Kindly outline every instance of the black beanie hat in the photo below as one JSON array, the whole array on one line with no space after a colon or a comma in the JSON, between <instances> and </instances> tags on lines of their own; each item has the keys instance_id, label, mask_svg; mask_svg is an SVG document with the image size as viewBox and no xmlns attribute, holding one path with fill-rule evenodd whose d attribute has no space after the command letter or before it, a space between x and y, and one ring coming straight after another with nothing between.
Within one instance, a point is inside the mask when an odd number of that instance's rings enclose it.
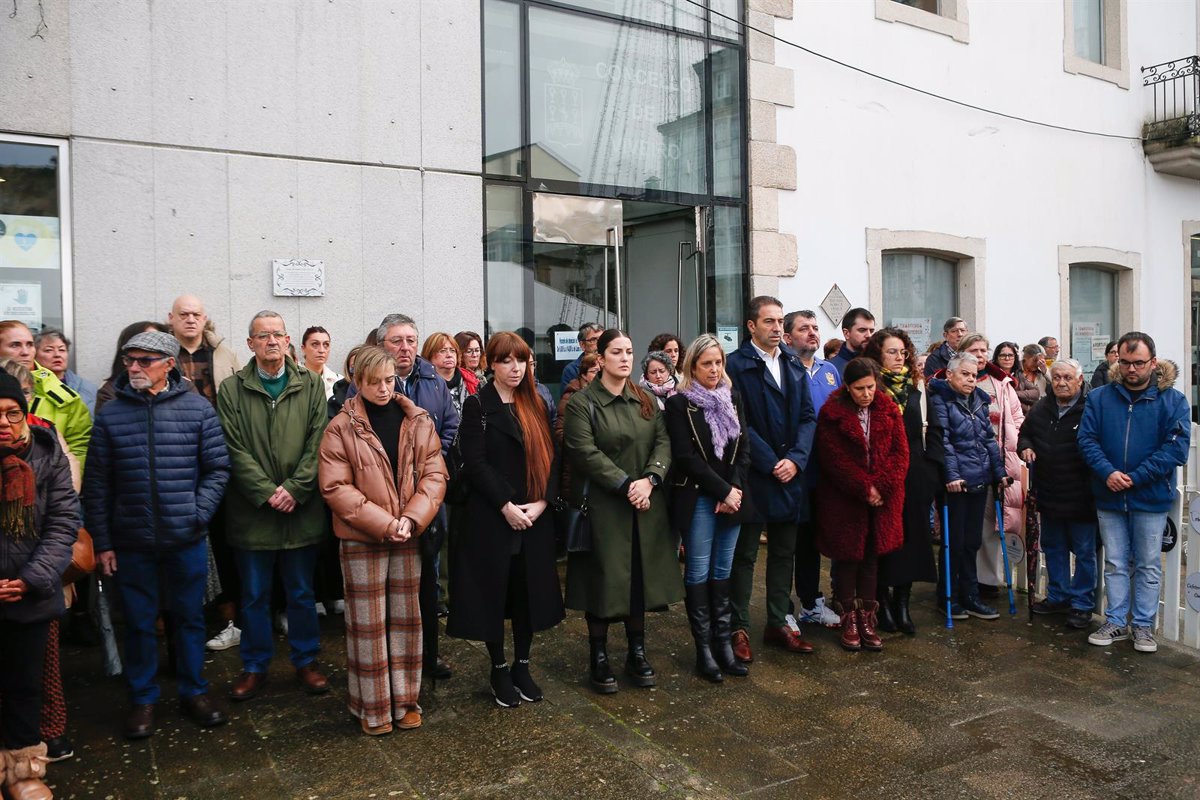
<instances>
[{"instance_id":1,"label":"black beanie hat","mask_svg":"<svg viewBox=\"0 0 1200 800\"><path fill-rule=\"evenodd\" d=\"M26 397L19 381L14 377L0 368L0 398L4 398L11 399L17 402L23 413L28 414L28 405Z\"/></svg>"}]
</instances>

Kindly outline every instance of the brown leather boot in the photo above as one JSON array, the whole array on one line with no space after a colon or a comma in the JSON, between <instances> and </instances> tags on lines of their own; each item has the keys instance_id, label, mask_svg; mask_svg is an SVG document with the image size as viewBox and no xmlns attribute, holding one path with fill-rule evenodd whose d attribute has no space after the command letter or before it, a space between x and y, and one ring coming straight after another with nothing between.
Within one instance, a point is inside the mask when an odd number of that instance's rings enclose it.
<instances>
[{"instance_id":1,"label":"brown leather boot","mask_svg":"<svg viewBox=\"0 0 1200 800\"><path fill-rule=\"evenodd\" d=\"M877 601L866 601L858 600L857 605L856 616L861 640L861 644L864 649L877 652L883 650L883 642L875 630L876 622L876 616L879 605Z\"/></svg>"},{"instance_id":2,"label":"brown leather boot","mask_svg":"<svg viewBox=\"0 0 1200 800\"><path fill-rule=\"evenodd\" d=\"M841 614L842 624L841 646L848 651L859 651L862 646L855 609L857 604L856 600L855 605L848 607L843 604L839 604L839 613Z\"/></svg>"},{"instance_id":3,"label":"brown leather boot","mask_svg":"<svg viewBox=\"0 0 1200 800\"><path fill-rule=\"evenodd\" d=\"M46 744L40 743L25 748L0 752L5 762L5 771L4 782L7 796L14 800L53 800L53 794L43 781L48 763Z\"/></svg>"}]
</instances>

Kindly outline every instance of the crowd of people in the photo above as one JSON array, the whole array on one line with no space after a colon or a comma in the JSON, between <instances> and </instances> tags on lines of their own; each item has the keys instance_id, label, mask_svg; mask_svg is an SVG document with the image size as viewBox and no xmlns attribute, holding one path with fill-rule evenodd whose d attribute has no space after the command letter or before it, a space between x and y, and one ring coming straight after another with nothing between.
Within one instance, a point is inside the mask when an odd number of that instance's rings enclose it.
<instances>
[{"instance_id":1,"label":"crowd of people","mask_svg":"<svg viewBox=\"0 0 1200 800\"><path fill-rule=\"evenodd\" d=\"M536 377L531 343L514 332L420 334L412 317L391 313L347 354L341 375L329 366L332 339L319 325L303 332L298 353L281 314L262 310L248 322L245 365L209 322L201 299L182 295L162 322L138 321L122 330L109 377L98 388L68 368L71 342L62 332L0 321L0 782L13 799L46 800L46 764L71 756L59 658L61 622L88 606L111 637L105 585L120 599L125 647L109 654L110 673L123 672L131 702L122 731L131 740L154 735L159 703L159 636L165 636L182 714L204 728L227 721L203 674L204 653L238 647L242 668L226 696L244 703L263 693L279 629L300 691L322 695L331 686L320 665L320 614L345 614L349 712L368 736L421 726L421 681L449 679L454 669L439 656L439 615L447 614L446 635L486 644L494 702L506 709L543 698L531 667L535 634L560 624L568 609L584 612L589 638L588 683L598 694L657 684L645 617L683 599L695 647L695 672L712 683L748 675L754 658L749 611L758 553L766 547L764 645L803 655L815 651L801 625L835 628L846 651L882 651L885 633L916 634L911 608L914 583L937 584L929 598L952 620L999 618L990 601L1012 582L998 531L1022 536L1030 493L1036 493L1049 591L1033 608L1078 629L1092 627L1101 541L1108 603L1089 643L1105 646L1130 638L1139 652L1154 652L1162 535L1173 492L1170 476L1187 457L1191 416L1171 361L1158 361L1152 337L1133 331L1112 342L1091 380L1051 336L1029 345L997 344L955 316L924 354L899 327L880 328L869 309L851 308L823 352L818 316L764 295L750 301L742 345L729 353L708 333L689 343L665 332L642 353L626 333L589 322L577 332L581 353L562 373L558 400ZM624 667L609 659L609 628L618 622L626 634ZM821 557L830 559L830 601L821 590Z\"/></svg>"}]
</instances>

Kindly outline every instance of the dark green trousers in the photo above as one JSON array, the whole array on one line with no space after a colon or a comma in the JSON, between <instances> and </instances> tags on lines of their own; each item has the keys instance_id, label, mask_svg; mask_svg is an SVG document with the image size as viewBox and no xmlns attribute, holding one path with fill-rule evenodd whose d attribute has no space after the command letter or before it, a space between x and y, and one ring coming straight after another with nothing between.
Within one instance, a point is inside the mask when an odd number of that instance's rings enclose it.
<instances>
[{"instance_id":1,"label":"dark green trousers","mask_svg":"<svg viewBox=\"0 0 1200 800\"><path fill-rule=\"evenodd\" d=\"M767 534L766 597L767 615L766 624L769 628L786 625L785 619L789 611L797 538L797 524L792 522L757 524L742 525L734 555L731 574L731 603L733 610L733 630L750 630L749 608L753 589L755 563L759 548L759 537L765 527Z\"/></svg>"}]
</instances>

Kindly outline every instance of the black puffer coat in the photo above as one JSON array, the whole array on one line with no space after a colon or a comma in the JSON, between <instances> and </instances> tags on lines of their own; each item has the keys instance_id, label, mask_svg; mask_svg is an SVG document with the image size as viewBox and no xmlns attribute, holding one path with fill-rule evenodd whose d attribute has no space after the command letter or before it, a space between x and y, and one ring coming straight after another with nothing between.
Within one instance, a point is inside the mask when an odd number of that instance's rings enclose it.
<instances>
[{"instance_id":1,"label":"black puffer coat","mask_svg":"<svg viewBox=\"0 0 1200 800\"><path fill-rule=\"evenodd\" d=\"M1077 435L1085 408L1088 389L1085 381L1082 388L1082 396L1060 419L1057 409L1057 400L1053 394L1048 395L1035 404L1021 427L1017 445L1019 454L1029 448L1035 452L1036 459L1031 469L1034 489L1038 492L1038 508L1041 514L1056 519L1085 522L1096 520L1095 502L1090 484L1091 474L1078 447Z\"/></svg>"},{"instance_id":2,"label":"black puffer coat","mask_svg":"<svg viewBox=\"0 0 1200 800\"><path fill-rule=\"evenodd\" d=\"M6 531L0 531L0 579L23 579L29 590L17 603L0 603L0 620L22 623L44 622L61 616L65 610L61 578L71 561L71 551L81 525L78 498L73 488L69 465L53 429L30 426L31 444L25 459L34 470L36 499L34 510L34 525L37 535L18 538Z\"/></svg>"},{"instance_id":3,"label":"black puffer coat","mask_svg":"<svg viewBox=\"0 0 1200 800\"><path fill-rule=\"evenodd\" d=\"M198 541L207 534L207 526L220 503L230 474L230 461L217 412L203 396L190 390L177 369L171 370L168 388L156 395L131 389L127 374L117 378L117 396L97 414L89 448L82 492L88 530L98 553L117 549L143 551L174 548Z\"/></svg>"}]
</instances>

